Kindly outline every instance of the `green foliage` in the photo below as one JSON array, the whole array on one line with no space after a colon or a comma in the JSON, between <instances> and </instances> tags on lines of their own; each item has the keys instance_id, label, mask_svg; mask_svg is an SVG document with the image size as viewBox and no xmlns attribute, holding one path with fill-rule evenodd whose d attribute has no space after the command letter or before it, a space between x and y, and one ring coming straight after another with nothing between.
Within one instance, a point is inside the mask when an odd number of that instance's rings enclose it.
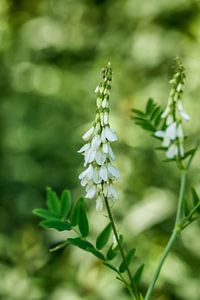
<instances>
[{"instance_id":1,"label":"green foliage","mask_svg":"<svg viewBox=\"0 0 200 300\"><path fill-rule=\"evenodd\" d=\"M139 286L142 276L144 269L144 264L141 264L136 271L133 277L133 281L136 286Z\"/></svg>"},{"instance_id":2,"label":"green foliage","mask_svg":"<svg viewBox=\"0 0 200 300\"><path fill-rule=\"evenodd\" d=\"M63 218L66 218L68 215L70 211L72 203L71 196L71 194L69 190L64 190L61 196L60 207L60 212Z\"/></svg>"},{"instance_id":3,"label":"green foliage","mask_svg":"<svg viewBox=\"0 0 200 300\"><path fill-rule=\"evenodd\" d=\"M109 223L98 236L96 240L96 248L100 250L106 245L109 239L111 232L112 228L111 223Z\"/></svg>"},{"instance_id":4,"label":"green foliage","mask_svg":"<svg viewBox=\"0 0 200 300\"><path fill-rule=\"evenodd\" d=\"M122 259L121 265L120 263L119 269L120 273L121 273L125 272L126 268L126 265L129 266L131 262L131 261L134 257L136 249L135 251L135 249L131 249L128 253L125 259L126 260L126 264Z\"/></svg>"},{"instance_id":5,"label":"green foliage","mask_svg":"<svg viewBox=\"0 0 200 300\"><path fill-rule=\"evenodd\" d=\"M52 228L57 230L60 231L68 230L68 232L72 228L70 223L66 221L66 222L59 220L53 219L50 219L40 222L40 225L45 228Z\"/></svg>"},{"instance_id":6,"label":"green foliage","mask_svg":"<svg viewBox=\"0 0 200 300\"><path fill-rule=\"evenodd\" d=\"M114 247L113 248L113 243L109 248L107 252L106 257L108 260L111 260L115 258L119 250L119 247L118 246Z\"/></svg>"},{"instance_id":7,"label":"green foliage","mask_svg":"<svg viewBox=\"0 0 200 300\"><path fill-rule=\"evenodd\" d=\"M79 229L83 237L86 237L89 233L89 225L87 216L85 206L84 200L82 197L79 202L79 214L78 223Z\"/></svg>"},{"instance_id":8,"label":"green foliage","mask_svg":"<svg viewBox=\"0 0 200 300\"><path fill-rule=\"evenodd\" d=\"M54 191L49 187L47 187L47 206L49 210L55 213L60 213L60 203L58 197Z\"/></svg>"},{"instance_id":9,"label":"green foliage","mask_svg":"<svg viewBox=\"0 0 200 300\"><path fill-rule=\"evenodd\" d=\"M146 107L144 112L140 110L136 109L132 109L132 113L133 113L132 117L136 125L140 126L142 128L147 131L154 132L159 128L163 128L163 121L161 117L161 116L163 112L159 105L155 103L153 99L150 98L147 102Z\"/></svg>"}]
</instances>

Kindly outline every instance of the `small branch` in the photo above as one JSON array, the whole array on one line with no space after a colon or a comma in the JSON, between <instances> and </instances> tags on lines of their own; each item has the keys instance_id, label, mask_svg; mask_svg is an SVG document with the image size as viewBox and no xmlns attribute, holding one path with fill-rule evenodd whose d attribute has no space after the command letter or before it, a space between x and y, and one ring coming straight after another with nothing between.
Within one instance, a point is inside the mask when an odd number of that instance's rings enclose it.
<instances>
[{"instance_id":1,"label":"small branch","mask_svg":"<svg viewBox=\"0 0 200 300\"><path fill-rule=\"evenodd\" d=\"M130 286L129 287L127 286L128 289L132 297L132 299L136 298L138 300L140 299L140 297L138 293L137 289L133 282L131 273L126 260L126 256L123 248L120 241L116 228L112 214L107 197L105 197L105 202L108 214L112 227L114 235L116 239L117 243L119 247L120 252L125 266L128 277L130 282Z\"/></svg>"},{"instance_id":2,"label":"small branch","mask_svg":"<svg viewBox=\"0 0 200 300\"><path fill-rule=\"evenodd\" d=\"M186 177L186 173L185 169L182 173L181 178L180 190L179 194L179 198L177 208L176 218L174 227L173 231L161 257L158 265L154 273L150 284L148 288L147 292L145 296L145 300L150 300L151 298L152 293L157 281L164 263L171 249L174 242L177 238L181 230L181 223L180 225L183 207L184 196Z\"/></svg>"}]
</instances>

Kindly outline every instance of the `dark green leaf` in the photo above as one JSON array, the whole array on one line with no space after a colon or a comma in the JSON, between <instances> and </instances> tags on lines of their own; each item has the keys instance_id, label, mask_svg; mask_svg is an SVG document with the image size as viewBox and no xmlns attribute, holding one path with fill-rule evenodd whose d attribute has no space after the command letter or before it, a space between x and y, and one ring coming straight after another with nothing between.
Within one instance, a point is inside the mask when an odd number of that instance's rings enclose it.
<instances>
[{"instance_id":1,"label":"dark green leaf","mask_svg":"<svg viewBox=\"0 0 200 300\"><path fill-rule=\"evenodd\" d=\"M135 273L133 277L133 281L137 287L140 283L141 279L144 268L144 264L143 264L139 266Z\"/></svg>"},{"instance_id":2,"label":"dark green leaf","mask_svg":"<svg viewBox=\"0 0 200 300\"><path fill-rule=\"evenodd\" d=\"M109 239L112 228L111 223L109 223L103 230L99 235L96 240L96 248L100 250L105 246Z\"/></svg>"},{"instance_id":3,"label":"dark green leaf","mask_svg":"<svg viewBox=\"0 0 200 300\"><path fill-rule=\"evenodd\" d=\"M50 252L54 252L65 247L69 245L69 242L67 241L63 241L63 242L58 244L50 249Z\"/></svg>"},{"instance_id":4,"label":"dark green leaf","mask_svg":"<svg viewBox=\"0 0 200 300\"><path fill-rule=\"evenodd\" d=\"M58 219L59 217L59 215L50 211L47 209L39 208L37 208L33 210L33 214L45 219L55 219L53 218Z\"/></svg>"},{"instance_id":5,"label":"dark green leaf","mask_svg":"<svg viewBox=\"0 0 200 300\"><path fill-rule=\"evenodd\" d=\"M187 200L185 199L183 208L184 210L184 215L187 217L190 212L190 208Z\"/></svg>"},{"instance_id":6,"label":"dark green leaf","mask_svg":"<svg viewBox=\"0 0 200 300\"><path fill-rule=\"evenodd\" d=\"M130 263L135 254L135 249L131 249L128 253L125 259L126 259L126 265L125 262L123 261L122 261L119 267L120 274L121 273L122 273L126 270L126 266L127 264L127 267Z\"/></svg>"},{"instance_id":7,"label":"dark green leaf","mask_svg":"<svg viewBox=\"0 0 200 300\"><path fill-rule=\"evenodd\" d=\"M55 192L49 187L47 189L47 206L49 209L51 211L56 213L60 213L60 203L58 198Z\"/></svg>"},{"instance_id":8,"label":"dark green leaf","mask_svg":"<svg viewBox=\"0 0 200 300\"><path fill-rule=\"evenodd\" d=\"M146 113L147 115L151 112L155 105L153 101L154 100L150 98L150 100L149 98L146 106Z\"/></svg>"},{"instance_id":9,"label":"dark green leaf","mask_svg":"<svg viewBox=\"0 0 200 300\"><path fill-rule=\"evenodd\" d=\"M191 188L192 198L194 206L196 206L200 201L199 197L195 189L193 187ZM200 212L200 207L198 207L196 211L199 212Z\"/></svg>"},{"instance_id":10,"label":"dark green leaf","mask_svg":"<svg viewBox=\"0 0 200 300\"><path fill-rule=\"evenodd\" d=\"M107 252L107 255L106 256L108 260L111 260L115 258L118 252L118 247L113 248L113 243L109 248Z\"/></svg>"},{"instance_id":11,"label":"dark green leaf","mask_svg":"<svg viewBox=\"0 0 200 300\"><path fill-rule=\"evenodd\" d=\"M145 113L144 113L141 111L137 109L132 109L132 112L138 116L141 117L145 117ZM134 119L134 116L133 117Z\"/></svg>"},{"instance_id":12,"label":"dark green leaf","mask_svg":"<svg viewBox=\"0 0 200 300\"><path fill-rule=\"evenodd\" d=\"M80 198L76 203L72 210L72 212L70 218L72 226L75 226L79 224L79 209L80 203L82 198Z\"/></svg>"},{"instance_id":13,"label":"dark green leaf","mask_svg":"<svg viewBox=\"0 0 200 300\"><path fill-rule=\"evenodd\" d=\"M64 190L62 193L61 197L60 208L60 212L62 217L65 218L66 218L69 213L69 212L71 208L71 202L72 202L71 198L71 194L69 190Z\"/></svg>"},{"instance_id":14,"label":"dark green leaf","mask_svg":"<svg viewBox=\"0 0 200 300\"><path fill-rule=\"evenodd\" d=\"M89 242L85 240L83 240L80 238L68 238L68 241L72 244L86 251L91 253L97 257L102 260L105 260L105 258L102 253L95 249L95 247Z\"/></svg>"},{"instance_id":15,"label":"dark green leaf","mask_svg":"<svg viewBox=\"0 0 200 300\"><path fill-rule=\"evenodd\" d=\"M85 205L83 198L80 200L79 209L79 225L78 223L80 232L84 238L85 237L88 235L89 231L89 227L88 220L86 212Z\"/></svg>"},{"instance_id":16,"label":"dark green leaf","mask_svg":"<svg viewBox=\"0 0 200 300\"><path fill-rule=\"evenodd\" d=\"M45 228L52 228L58 230L58 231L71 230L71 226L70 223L61 221L62 220L51 219L53 220L49 220L43 221L41 222L40 225Z\"/></svg>"}]
</instances>

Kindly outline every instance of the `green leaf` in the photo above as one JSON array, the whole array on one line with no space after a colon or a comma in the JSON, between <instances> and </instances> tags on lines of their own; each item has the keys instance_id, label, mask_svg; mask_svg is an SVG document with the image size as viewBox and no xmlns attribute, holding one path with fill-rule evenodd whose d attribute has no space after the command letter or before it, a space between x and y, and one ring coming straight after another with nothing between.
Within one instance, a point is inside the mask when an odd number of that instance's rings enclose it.
<instances>
[{"instance_id":1,"label":"green leaf","mask_svg":"<svg viewBox=\"0 0 200 300\"><path fill-rule=\"evenodd\" d=\"M71 244L80 248L86 251L91 253L97 257L102 260L105 260L105 258L102 253L95 249L95 247L89 242L85 240L83 240L80 238L68 238L68 240Z\"/></svg>"},{"instance_id":2,"label":"green leaf","mask_svg":"<svg viewBox=\"0 0 200 300\"><path fill-rule=\"evenodd\" d=\"M139 266L135 273L133 277L133 281L137 287L140 283L144 268L144 264L143 264Z\"/></svg>"},{"instance_id":3,"label":"green leaf","mask_svg":"<svg viewBox=\"0 0 200 300\"><path fill-rule=\"evenodd\" d=\"M112 227L110 222L103 230L99 235L96 240L96 248L100 250L105 246L109 239L111 233Z\"/></svg>"},{"instance_id":4,"label":"green leaf","mask_svg":"<svg viewBox=\"0 0 200 300\"><path fill-rule=\"evenodd\" d=\"M67 189L63 191L61 196L60 207L60 212L62 217L65 218L66 218L69 213L69 210L70 212L72 202L71 197L71 192Z\"/></svg>"},{"instance_id":5,"label":"green leaf","mask_svg":"<svg viewBox=\"0 0 200 300\"><path fill-rule=\"evenodd\" d=\"M47 187L47 207L48 207L50 211L57 213L60 213L60 203L58 198L55 192L49 187Z\"/></svg>"},{"instance_id":6,"label":"green leaf","mask_svg":"<svg viewBox=\"0 0 200 300\"><path fill-rule=\"evenodd\" d=\"M64 222L60 220L53 219L51 220L42 221L40 224L40 225L45 228L52 228L58 230L58 231L71 230L71 224L68 222Z\"/></svg>"},{"instance_id":7,"label":"green leaf","mask_svg":"<svg viewBox=\"0 0 200 300\"><path fill-rule=\"evenodd\" d=\"M64 241L54 246L50 249L50 252L54 252L65 247L69 245L69 242L68 241Z\"/></svg>"},{"instance_id":8,"label":"green leaf","mask_svg":"<svg viewBox=\"0 0 200 300\"><path fill-rule=\"evenodd\" d=\"M80 202L82 198L80 198L76 203L72 210L72 212L70 218L70 219L72 226L75 226L79 224L79 210Z\"/></svg>"},{"instance_id":9,"label":"green leaf","mask_svg":"<svg viewBox=\"0 0 200 300\"><path fill-rule=\"evenodd\" d=\"M47 209L39 208L37 208L32 211L34 215L35 215L44 219L59 219L60 216L57 214L52 212Z\"/></svg>"},{"instance_id":10,"label":"green leaf","mask_svg":"<svg viewBox=\"0 0 200 300\"><path fill-rule=\"evenodd\" d=\"M187 217L188 216L190 212L190 208L187 200L185 199L183 208L184 212L184 215Z\"/></svg>"},{"instance_id":11,"label":"green leaf","mask_svg":"<svg viewBox=\"0 0 200 300\"><path fill-rule=\"evenodd\" d=\"M135 251L135 249L131 249L128 253L125 259L126 261L126 263L125 265L125 263L122 259L121 265L120 263L119 269L120 273L123 273L126 269L126 265L127 264L128 267L130 263L135 254L136 249Z\"/></svg>"},{"instance_id":12,"label":"green leaf","mask_svg":"<svg viewBox=\"0 0 200 300\"><path fill-rule=\"evenodd\" d=\"M89 227L88 220L85 207L84 199L82 198L78 201L80 201L79 206L79 218L78 223L80 232L84 238L85 237L88 236L89 231Z\"/></svg>"},{"instance_id":13,"label":"green leaf","mask_svg":"<svg viewBox=\"0 0 200 300\"><path fill-rule=\"evenodd\" d=\"M118 252L118 247L113 248L113 243L109 248L107 252L107 255L106 256L108 260L111 260L115 258Z\"/></svg>"},{"instance_id":14,"label":"green leaf","mask_svg":"<svg viewBox=\"0 0 200 300\"><path fill-rule=\"evenodd\" d=\"M150 98L150 100L149 98L146 106L146 114L148 115L153 109L155 105L153 99Z\"/></svg>"},{"instance_id":15,"label":"green leaf","mask_svg":"<svg viewBox=\"0 0 200 300\"><path fill-rule=\"evenodd\" d=\"M194 206L196 206L200 201L199 197L195 189L193 187L191 188L192 198ZM196 211L199 212L200 212L200 207L198 207Z\"/></svg>"}]
</instances>

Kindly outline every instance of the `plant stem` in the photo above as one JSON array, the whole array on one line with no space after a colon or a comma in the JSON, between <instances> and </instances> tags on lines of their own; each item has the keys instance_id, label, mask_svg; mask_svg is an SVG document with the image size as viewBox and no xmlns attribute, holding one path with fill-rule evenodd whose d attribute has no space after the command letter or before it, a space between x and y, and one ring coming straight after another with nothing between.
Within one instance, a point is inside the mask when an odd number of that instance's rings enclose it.
<instances>
[{"instance_id":1,"label":"plant stem","mask_svg":"<svg viewBox=\"0 0 200 300\"><path fill-rule=\"evenodd\" d=\"M157 281L164 263L171 249L174 242L177 238L181 230L180 225L181 218L182 216L183 204L185 187L186 179L186 169L182 171L181 179L179 195L179 198L177 208L175 223L172 234L171 235L167 244L161 257L158 265L154 273L151 281L146 294L145 296L145 300L150 300L151 298L152 293Z\"/></svg>"},{"instance_id":2,"label":"plant stem","mask_svg":"<svg viewBox=\"0 0 200 300\"><path fill-rule=\"evenodd\" d=\"M132 299L136 298L138 300L140 299L137 289L134 284L133 282L131 273L126 260L126 256L117 232L116 228L112 214L107 197L105 197L105 202L108 214L110 220L114 235L116 239L117 243L119 247L119 250L121 254L126 270L130 282L130 286L128 287L127 285L128 290L132 297Z\"/></svg>"}]
</instances>

